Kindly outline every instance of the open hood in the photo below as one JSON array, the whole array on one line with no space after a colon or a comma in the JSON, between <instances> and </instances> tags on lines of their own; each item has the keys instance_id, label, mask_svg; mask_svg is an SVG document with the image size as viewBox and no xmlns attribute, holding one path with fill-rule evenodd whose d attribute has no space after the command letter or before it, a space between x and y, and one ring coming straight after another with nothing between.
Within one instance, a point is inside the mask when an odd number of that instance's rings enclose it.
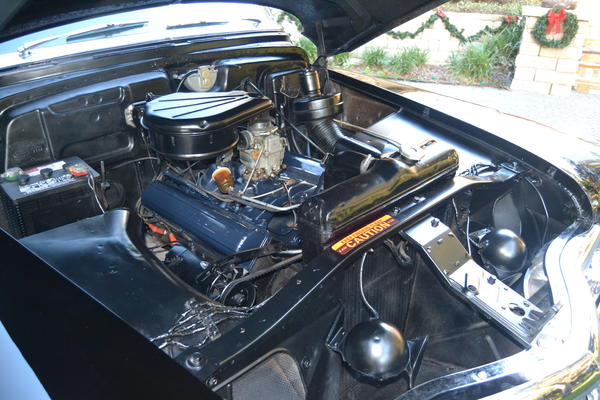
<instances>
[{"instance_id":1,"label":"open hood","mask_svg":"<svg viewBox=\"0 0 600 400\"><path fill-rule=\"evenodd\" d=\"M321 54L331 55L352 50L394 27L419 15L443 3L448 0L255 0L238 0L236 2L253 3L285 10L298 17L304 26L304 34L316 43L322 42ZM1 0L3 12L0 16L0 41L2 41L43 29L88 18L119 12L174 3L185 3L194 1L160 0L39 0Z\"/></svg>"}]
</instances>

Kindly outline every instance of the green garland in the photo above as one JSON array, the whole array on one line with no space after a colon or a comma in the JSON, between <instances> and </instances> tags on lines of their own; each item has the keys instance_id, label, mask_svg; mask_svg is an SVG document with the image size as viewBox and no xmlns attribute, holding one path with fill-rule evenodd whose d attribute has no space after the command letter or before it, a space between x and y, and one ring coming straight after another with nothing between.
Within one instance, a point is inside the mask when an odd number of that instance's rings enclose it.
<instances>
[{"instance_id":1,"label":"green garland","mask_svg":"<svg viewBox=\"0 0 600 400\"><path fill-rule=\"evenodd\" d=\"M459 30L455 25L451 23L448 17L440 9L437 12L433 14L414 32L397 32L391 31L386 33L396 39L404 39L409 38L413 39L420 34L426 29L431 27L438 19L442 21L445 27L453 37L457 38L460 42L462 44L478 40L484 35L488 34L493 35L497 34L502 31L508 26L514 23L519 23L521 26L524 25L524 18L517 16L509 16L505 17L497 28L490 28L490 26L485 27L473 35L467 37L463 35L464 30Z\"/></svg>"},{"instance_id":2,"label":"green garland","mask_svg":"<svg viewBox=\"0 0 600 400\"><path fill-rule=\"evenodd\" d=\"M546 32L548 25L548 13L544 16L539 17L534 26L531 32L533 37L542 47L555 48L563 48L569 45L577 34L579 26L578 25L577 17L572 13L567 12L564 21L562 22L563 34L562 38L558 40L548 39ZM554 9L553 12L560 12L560 9Z\"/></svg>"},{"instance_id":3,"label":"green garland","mask_svg":"<svg viewBox=\"0 0 600 400\"><path fill-rule=\"evenodd\" d=\"M518 16L507 16L503 18L501 23L498 27L494 28L487 26L482 29L473 35L466 37L463 35L464 29L460 30L453 24L442 10L438 9L435 13L430 16L415 32L400 32L390 31L386 33L396 39L402 40L408 38L413 39L420 34L426 29L430 28L438 19L442 21L446 29L451 35L459 40L461 44L467 43L478 40L483 36L487 34L494 35L502 32L505 28L514 24L518 24L522 29L526 18ZM302 31L302 26L298 18L287 12L283 12L278 15L277 22L282 23L285 19L296 25L299 31Z\"/></svg>"}]
</instances>

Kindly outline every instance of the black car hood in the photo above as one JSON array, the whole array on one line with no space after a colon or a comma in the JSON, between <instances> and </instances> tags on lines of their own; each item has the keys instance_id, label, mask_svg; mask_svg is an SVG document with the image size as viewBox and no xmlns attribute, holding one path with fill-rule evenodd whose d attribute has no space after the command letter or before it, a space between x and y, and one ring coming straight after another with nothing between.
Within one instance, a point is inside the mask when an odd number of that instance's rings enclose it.
<instances>
[{"instance_id":1,"label":"black car hood","mask_svg":"<svg viewBox=\"0 0 600 400\"><path fill-rule=\"evenodd\" d=\"M237 2L250 3L273 7L287 11L299 18L303 25L305 35L318 44L321 29L324 48L320 53L330 55L352 50L381 34L443 3L448 0L236 0ZM178 3L195 2L176 0L16 0L0 0L3 12L0 16L0 41L2 41L42 29L87 18L147 7ZM214 0L202 0L208 2Z\"/></svg>"}]
</instances>

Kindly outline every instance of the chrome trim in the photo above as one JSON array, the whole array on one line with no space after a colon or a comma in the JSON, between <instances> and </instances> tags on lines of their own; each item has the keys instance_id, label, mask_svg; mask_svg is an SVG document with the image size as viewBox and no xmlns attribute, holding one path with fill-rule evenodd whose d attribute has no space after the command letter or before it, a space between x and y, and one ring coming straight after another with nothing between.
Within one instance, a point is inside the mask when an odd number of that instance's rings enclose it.
<instances>
[{"instance_id":1,"label":"chrome trim","mask_svg":"<svg viewBox=\"0 0 600 400\"><path fill-rule=\"evenodd\" d=\"M143 25L148 23L148 21L138 21L134 22L112 23L107 23L85 28L56 35L25 43L16 50L21 58L26 58L31 56L31 50L34 48L46 43L62 38L68 38L79 35L92 33L106 29L119 28L135 27L139 25Z\"/></svg>"},{"instance_id":2,"label":"chrome trim","mask_svg":"<svg viewBox=\"0 0 600 400\"><path fill-rule=\"evenodd\" d=\"M177 45L214 40L224 40L235 37L244 37L248 35L256 37L276 35L281 37L281 41L270 41L268 45L277 46L290 46L289 35L280 29L271 29L267 28L254 30L245 30L222 32L212 32L206 33L196 32L202 28L183 29L175 36L172 31L163 32L158 31L89 40L38 48L33 52L29 52L24 58L20 54L28 51L21 46L16 52L0 54L0 70L6 68L34 64L40 62L59 62L63 57L78 56L88 56L99 52L105 55L107 51L119 51L139 46L158 45ZM166 33L172 33L166 37Z\"/></svg>"},{"instance_id":3,"label":"chrome trim","mask_svg":"<svg viewBox=\"0 0 600 400\"><path fill-rule=\"evenodd\" d=\"M598 315L592 293L582 271L590 263L595 252L600 249L600 225L594 225L586 232L576 235L577 230L586 222L579 219L551 243L545 258L545 264L556 309L556 313L534 340L531 348L496 362L429 381L398 397L398 399L428 399L453 392L460 397L462 391L479 386L483 393L494 393L485 398L494 399L529 399L556 398L580 395L600 382L600 352ZM503 390L508 385L512 385L510 389Z\"/></svg>"}]
</instances>

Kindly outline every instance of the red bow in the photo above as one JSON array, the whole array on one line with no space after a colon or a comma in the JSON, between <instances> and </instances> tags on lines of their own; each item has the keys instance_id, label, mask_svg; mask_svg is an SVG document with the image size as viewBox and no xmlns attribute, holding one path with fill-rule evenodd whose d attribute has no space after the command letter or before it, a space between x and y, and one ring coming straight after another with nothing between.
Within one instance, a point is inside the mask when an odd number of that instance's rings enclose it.
<instances>
[{"instance_id":1,"label":"red bow","mask_svg":"<svg viewBox=\"0 0 600 400\"><path fill-rule=\"evenodd\" d=\"M439 9L438 8L437 13L438 16L443 18L447 16L446 15L443 10Z\"/></svg>"},{"instance_id":2,"label":"red bow","mask_svg":"<svg viewBox=\"0 0 600 400\"><path fill-rule=\"evenodd\" d=\"M566 19L566 13L564 7L557 13L555 13L554 10L550 10L547 15L548 22L548 26L546 30L546 34L550 34L555 27L555 33L560 34L561 32L561 23Z\"/></svg>"}]
</instances>

